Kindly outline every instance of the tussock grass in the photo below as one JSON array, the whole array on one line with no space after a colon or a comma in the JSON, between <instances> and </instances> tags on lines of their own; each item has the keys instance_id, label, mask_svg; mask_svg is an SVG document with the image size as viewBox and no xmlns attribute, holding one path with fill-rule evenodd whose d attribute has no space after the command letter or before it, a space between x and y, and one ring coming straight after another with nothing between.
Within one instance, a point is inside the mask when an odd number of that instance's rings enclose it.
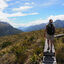
<instances>
[{"instance_id":1,"label":"tussock grass","mask_svg":"<svg viewBox=\"0 0 64 64\"><path fill-rule=\"evenodd\" d=\"M43 36L43 32L45 31L41 30L38 30L40 31L36 31L21 33L16 35L12 35L8 36L0 37L0 56L1 58L0 59L2 60L4 56L4 61L0 61L0 63L5 62L3 63L7 64L5 63L10 64L11 61L11 64L17 64L15 63L20 64L31 64L32 62L32 64L37 62L38 64L39 62L43 56L43 51L45 39L44 41ZM9 58L9 54L11 56L9 60L9 63L8 61L7 59L6 61L6 57L8 59ZM12 55L13 57L11 60Z\"/></svg>"},{"instance_id":2,"label":"tussock grass","mask_svg":"<svg viewBox=\"0 0 64 64\"><path fill-rule=\"evenodd\" d=\"M60 37L62 38L56 38L55 41L54 46L55 44L56 54L57 64L64 64L64 37ZM59 34L60 34L64 33L64 29L57 29L56 33Z\"/></svg>"},{"instance_id":3,"label":"tussock grass","mask_svg":"<svg viewBox=\"0 0 64 64\"><path fill-rule=\"evenodd\" d=\"M26 32L14 35L7 36L1 37L0 38L0 63L5 64L38 64L36 63L40 64L38 63L42 60L43 56L44 42L45 44L44 34L44 30L37 30L39 31ZM64 37L62 37L58 39L55 38L55 44L54 42L56 53L57 63L59 64L63 64L64 62ZM63 29L58 29L56 30L56 34L59 34L64 33L64 29L62 28Z\"/></svg>"}]
</instances>

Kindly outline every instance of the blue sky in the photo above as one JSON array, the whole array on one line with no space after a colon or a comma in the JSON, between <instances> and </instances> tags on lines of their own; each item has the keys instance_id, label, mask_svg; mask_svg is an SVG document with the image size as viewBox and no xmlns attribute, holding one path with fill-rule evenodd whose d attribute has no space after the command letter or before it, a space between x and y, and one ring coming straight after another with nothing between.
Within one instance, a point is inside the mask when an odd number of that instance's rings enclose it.
<instances>
[{"instance_id":1,"label":"blue sky","mask_svg":"<svg viewBox=\"0 0 64 64\"><path fill-rule=\"evenodd\" d=\"M48 22L48 21L51 17L54 21L58 19L63 20L64 20L64 0L0 0L0 4L1 2L0 7L0 20L2 21L9 22L12 26L17 27L29 26L39 24Z\"/></svg>"}]
</instances>

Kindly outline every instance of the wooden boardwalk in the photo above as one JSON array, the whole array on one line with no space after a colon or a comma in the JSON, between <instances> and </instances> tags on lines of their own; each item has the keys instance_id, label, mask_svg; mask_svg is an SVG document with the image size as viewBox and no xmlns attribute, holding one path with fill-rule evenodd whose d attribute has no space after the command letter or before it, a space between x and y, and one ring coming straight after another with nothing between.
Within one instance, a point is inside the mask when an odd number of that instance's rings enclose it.
<instances>
[{"instance_id":1,"label":"wooden boardwalk","mask_svg":"<svg viewBox=\"0 0 64 64\"><path fill-rule=\"evenodd\" d=\"M47 40L46 38L44 50L43 63L41 64L57 64L56 61L55 53L54 44L52 47L52 53L49 52L51 51L46 49L48 48Z\"/></svg>"},{"instance_id":2,"label":"wooden boardwalk","mask_svg":"<svg viewBox=\"0 0 64 64\"><path fill-rule=\"evenodd\" d=\"M43 55L44 53L43 60L42 64L57 64L55 54L54 44L52 47L52 54L49 49L48 51L47 49L48 47L47 40L46 38L45 43L44 51ZM58 38L64 36L64 34L60 34L58 35L54 35L55 38Z\"/></svg>"}]
</instances>

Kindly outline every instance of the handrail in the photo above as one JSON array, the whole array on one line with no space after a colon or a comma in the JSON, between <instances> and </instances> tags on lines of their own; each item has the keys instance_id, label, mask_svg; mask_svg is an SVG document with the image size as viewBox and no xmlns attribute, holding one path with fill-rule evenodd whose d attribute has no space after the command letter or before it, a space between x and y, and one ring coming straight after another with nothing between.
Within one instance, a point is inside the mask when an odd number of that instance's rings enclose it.
<instances>
[{"instance_id":1,"label":"handrail","mask_svg":"<svg viewBox=\"0 0 64 64\"><path fill-rule=\"evenodd\" d=\"M63 37L64 35L64 34L57 34L59 35L54 35L55 38Z\"/></svg>"}]
</instances>

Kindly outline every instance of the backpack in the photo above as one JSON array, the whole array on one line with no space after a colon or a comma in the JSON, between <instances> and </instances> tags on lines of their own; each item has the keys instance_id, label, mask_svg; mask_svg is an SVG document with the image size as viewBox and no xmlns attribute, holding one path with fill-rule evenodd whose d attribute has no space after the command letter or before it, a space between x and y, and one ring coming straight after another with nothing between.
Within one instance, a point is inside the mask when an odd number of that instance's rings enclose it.
<instances>
[{"instance_id":1,"label":"backpack","mask_svg":"<svg viewBox=\"0 0 64 64\"><path fill-rule=\"evenodd\" d=\"M46 27L47 33L50 35L54 35L55 31L55 28L53 24L49 23Z\"/></svg>"}]
</instances>

